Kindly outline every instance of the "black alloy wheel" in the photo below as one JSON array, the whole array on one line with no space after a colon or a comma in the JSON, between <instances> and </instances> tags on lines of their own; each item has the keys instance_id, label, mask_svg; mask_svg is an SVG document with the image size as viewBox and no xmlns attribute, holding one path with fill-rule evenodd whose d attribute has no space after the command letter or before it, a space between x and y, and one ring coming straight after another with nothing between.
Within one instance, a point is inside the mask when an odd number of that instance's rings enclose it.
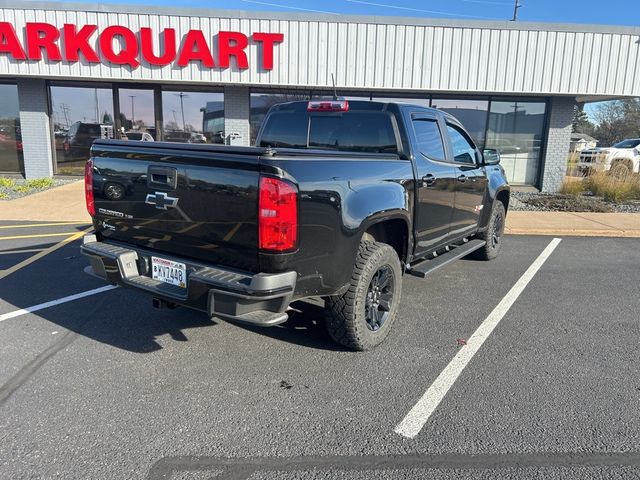
<instances>
[{"instance_id":1,"label":"black alloy wheel","mask_svg":"<svg viewBox=\"0 0 640 480\"><path fill-rule=\"evenodd\" d=\"M504 215L502 211L496 211L495 217L491 234L491 244L494 249L498 247L504 232L504 226L505 224L504 219Z\"/></svg>"},{"instance_id":2,"label":"black alloy wheel","mask_svg":"<svg viewBox=\"0 0 640 480\"><path fill-rule=\"evenodd\" d=\"M384 265L377 270L370 281L367 293L365 308L365 316L368 328L374 332L381 328L389 317L394 298L395 280L392 268L388 265Z\"/></svg>"}]
</instances>

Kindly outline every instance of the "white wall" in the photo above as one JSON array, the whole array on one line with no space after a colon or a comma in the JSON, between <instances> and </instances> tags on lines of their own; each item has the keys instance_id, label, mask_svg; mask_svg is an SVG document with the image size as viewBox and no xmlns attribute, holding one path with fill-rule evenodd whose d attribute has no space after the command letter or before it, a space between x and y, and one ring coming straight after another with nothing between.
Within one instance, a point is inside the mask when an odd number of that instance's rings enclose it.
<instances>
[{"instance_id":1,"label":"white wall","mask_svg":"<svg viewBox=\"0 0 640 480\"><path fill-rule=\"evenodd\" d=\"M30 8L31 2L17 2L22 8L0 8L0 21L10 21L22 37L25 22L42 21L61 27L65 23L99 25L100 30L110 25L123 25L137 33L140 27L149 26L157 33L165 27L175 27L179 38L190 29L201 29L210 40L219 30L238 30L248 35L256 31L284 33L284 43L275 48L275 69L263 72L257 66L258 46L249 47L250 70L208 69L195 64L182 68L172 65L161 67L142 65L136 69L117 65L45 62L15 62L4 54L0 56L0 76L22 75L85 79L152 81L185 81L192 82L307 87L329 87L333 72L339 87L419 90L532 94L608 95L640 95L640 62L638 36L640 29L504 22L447 21L377 17L361 18L303 15L265 14L238 12L236 18L224 18L229 12L208 10L168 14L160 8L152 9L158 13L125 12L139 9L128 7L87 5L84 11L56 3L40 3L41 9ZM2 0L0 6L9 4Z\"/></svg>"}]
</instances>

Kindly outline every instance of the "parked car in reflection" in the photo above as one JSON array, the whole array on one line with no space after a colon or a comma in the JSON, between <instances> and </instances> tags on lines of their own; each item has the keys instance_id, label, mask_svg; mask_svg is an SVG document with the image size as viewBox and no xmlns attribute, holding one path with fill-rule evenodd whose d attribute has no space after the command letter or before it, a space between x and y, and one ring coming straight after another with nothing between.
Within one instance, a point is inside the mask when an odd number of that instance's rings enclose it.
<instances>
[{"instance_id":1,"label":"parked car in reflection","mask_svg":"<svg viewBox=\"0 0 640 480\"><path fill-rule=\"evenodd\" d=\"M94 140L101 138L101 125L97 123L74 122L70 127L67 135L62 144L63 155L65 161L81 160L88 159L90 155L90 148Z\"/></svg>"},{"instance_id":2,"label":"parked car in reflection","mask_svg":"<svg viewBox=\"0 0 640 480\"><path fill-rule=\"evenodd\" d=\"M154 141L153 136L149 133L145 131L129 131L124 134L122 140L146 141Z\"/></svg>"},{"instance_id":3,"label":"parked car in reflection","mask_svg":"<svg viewBox=\"0 0 640 480\"><path fill-rule=\"evenodd\" d=\"M502 154L514 154L523 152L522 148L514 142L510 141L506 139L498 139L500 138L487 141L487 147L489 148L498 150Z\"/></svg>"},{"instance_id":4,"label":"parked car in reflection","mask_svg":"<svg viewBox=\"0 0 640 480\"><path fill-rule=\"evenodd\" d=\"M94 166L93 169L93 176L94 182L93 186L94 190L94 195L113 201L120 200L131 193L132 185L135 177L125 177L113 175L111 169L101 170Z\"/></svg>"},{"instance_id":5,"label":"parked car in reflection","mask_svg":"<svg viewBox=\"0 0 640 480\"><path fill-rule=\"evenodd\" d=\"M14 138L9 134L4 133L0 133L0 150L7 150L12 151L16 149L17 147L17 140Z\"/></svg>"},{"instance_id":6,"label":"parked car in reflection","mask_svg":"<svg viewBox=\"0 0 640 480\"><path fill-rule=\"evenodd\" d=\"M180 130L164 130L164 141L169 142L187 143L191 136L189 132L185 132Z\"/></svg>"},{"instance_id":7,"label":"parked car in reflection","mask_svg":"<svg viewBox=\"0 0 640 480\"><path fill-rule=\"evenodd\" d=\"M190 137L188 141L188 143L207 143L207 139L204 134L200 133L192 132Z\"/></svg>"}]
</instances>

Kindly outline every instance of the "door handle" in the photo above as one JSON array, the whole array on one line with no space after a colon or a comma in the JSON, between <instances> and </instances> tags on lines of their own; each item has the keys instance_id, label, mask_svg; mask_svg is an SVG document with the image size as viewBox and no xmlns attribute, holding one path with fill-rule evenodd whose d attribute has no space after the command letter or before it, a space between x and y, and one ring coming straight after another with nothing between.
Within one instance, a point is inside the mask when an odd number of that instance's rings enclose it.
<instances>
[{"instance_id":1,"label":"door handle","mask_svg":"<svg viewBox=\"0 0 640 480\"><path fill-rule=\"evenodd\" d=\"M167 167L150 165L147 170L147 186L150 188L176 189L177 183L177 169L172 167Z\"/></svg>"},{"instance_id":2,"label":"door handle","mask_svg":"<svg viewBox=\"0 0 640 480\"><path fill-rule=\"evenodd\" d=\"M426 174L426 175L422 177L422 180L423 184L428 186L434 184L436 180L436 177L432 174Z\"/></svg>"},{"instance_id":3,"label":"door handle","mask_svg":"<svg viewBox=\"0 0 640 480\"><path fill-rule=\"evenodd\" d=\"M467 176L463 174L462 174L457 177L458 182L463 183L465 183L467 179Z\"/></svg>"}]
</instances>

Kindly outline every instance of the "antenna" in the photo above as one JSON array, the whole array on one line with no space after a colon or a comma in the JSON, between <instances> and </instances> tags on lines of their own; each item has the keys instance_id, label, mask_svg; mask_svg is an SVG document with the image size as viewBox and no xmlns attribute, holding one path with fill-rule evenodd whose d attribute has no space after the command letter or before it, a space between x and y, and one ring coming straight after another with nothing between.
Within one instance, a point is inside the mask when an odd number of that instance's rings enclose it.
<instances>
[{"instance_id":1,"label":"antenna","mask_svg":"<svg viewBox=\"0 0 640 480\"><path fill-rule=\"evenodd\" d=\"M517 21L518 15L518 11L523 5L517 0L515 0L514 9L514 11L512 21Z\"/></svg>"},{"instance_id":2,"label":"antenna","mask_svg":"<svg viewBox=\"0 0 640 480\"><path fill-rule=\"evenodd\" d=\"M332 73L331 75L333 87L334 93L333 100L338 100L338 98L335 81L334 74Z\"/></svg>"}]
</instances>

